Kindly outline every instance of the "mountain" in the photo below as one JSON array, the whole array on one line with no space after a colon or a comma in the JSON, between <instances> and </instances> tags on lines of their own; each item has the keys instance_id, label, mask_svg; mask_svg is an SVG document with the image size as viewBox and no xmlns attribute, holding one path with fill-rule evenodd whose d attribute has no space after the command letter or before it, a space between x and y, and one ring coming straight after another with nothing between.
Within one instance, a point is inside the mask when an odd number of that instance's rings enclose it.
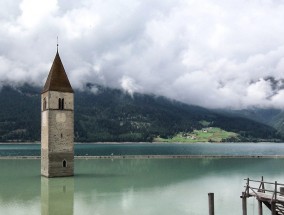
<instances>
[{"instance_id":1,"label":"mountain","mask_svg":"<svg viewBox=\"0 0 284 215\"><path fill-rule=\"evenodd\" d=\"M216 112L230 115L231 116L233 115L237 117L243 117L262 123L270 126L276 129L280 135L284 137L284 110L272 108L263 109L261 108L249 108L251 109L235 110L216 110Z\"/></svg>"},{"instance_id":2,"label":"mountain","mask_svg":"<svg viewBox=\"0 0 284 215\"><path fill-rule=\"evenodd\" d=\"M140 141L152 141L155 137L170 138L181 132L191 132L196 129L202 129L204 126L217 127L226 131L239 134L237 138L231 141L269 141L278 140L281 138L275 129L268 125L229 113L224 114L196 106L189 105L153 95L137 94L132 95L127 94L120 90L107 88L92 84L87 84L84 90L75 90L75 141L131 141L135 142ZM40 141L40 88L28 85L24 85L20 87L3 86L0 92L0 142L9 141Z\"/></svg>"},{"instance_id":3,"label":"mountain","mask_svg":"<svg viewBox=\"0 0 284 215\"><path fill-rule=\"evenodd\" d=\"M230 115L240 116L246 118L269 125L273 125L275 120L276 120L275 117L277 117L280 113L281 115L281 110L277 109L268 109L252 108L248 108L250 109L236 110L225 110L223 109L218 112L220 112L224 114L227 113Z\"/></svg>"}]
</instances>

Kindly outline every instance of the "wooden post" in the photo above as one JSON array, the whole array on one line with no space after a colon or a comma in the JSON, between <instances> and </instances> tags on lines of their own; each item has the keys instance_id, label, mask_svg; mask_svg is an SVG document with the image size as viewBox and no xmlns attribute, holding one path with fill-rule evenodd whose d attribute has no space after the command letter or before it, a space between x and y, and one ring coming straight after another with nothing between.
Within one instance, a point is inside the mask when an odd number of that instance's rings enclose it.
<instances>
[{"instance_id":1,"label":"wooden post","mask_svg":"<svg viewBox=\"0 0 284 215\"><path fill-rule=\"evenodd\" d=\"M277 181L275 181L275 186L274 195L274 199L272 199L271 204L271 213L272 215L276 215L276 207L277 193Z\"/></svg>"},{"instance_id":2,"label":"wooden post","mask_svg":"<svg viewBox=\"0 0 284 215\"><path fill-rule=\"evenodd\" d=\"M276 201L277 197L277 181L275 181L275 197L274 195Z\"/></svg>"},{"instance_id":3,"label":"wooden post","mask_svg":"<svg viewBox=\"0 0 284 215\"><path fill-rule=\"evenodd\" d=\"M263 215L262 202L263 201L258 200L258 215Z\"/></svg>"},{"instance_id":4,"label":"wooden post","mask_svg":"<svg viewBox=\"0 0 284 215\"><path fill-rule=\"evenodd\" d=\"M262 189L263 191L261 192L265 193L264 180L263 175L262 178Z\"/></svg>"},{"instance_id":5,"label":"wooden post","mask_svg":"<svg viewBox=\"0 0 284 215\"><path fill-rule=\"evenodd\" d=\"M244 192L242 192L242 205L243 215L247 215L247 202L246 193Z\"/></svg>"},{"instance_id":6,"label":"wooden post","mask_svg":"<svg viewBox=\"0 0 284 215\"><path fill-rule=\"evenodd\" d=\"M264 185L264 179L262 175L260 185L258 191L258 192L262 192L265 193L265 192L264 188L265 190Z\"/></svg>"},{"instance_id":7,"label":"wooden post","mask_svg":"<svg viewBox=\"0 0 284 215\"><path fill-rule=\"evenodd\" d=\"M249 196L249 178L247 178L247 182L246 191L247 196Z\"/></svg>"},{"instance_id":8,"label":"wooden post","mask_svg":"<svg viewBox=\"0 0 284 215\"><path fill-rule=\"evenodd\" d=\"M271 203L271 215L276 215L276 203L277 202L273 201Z\"/></svg>"},{"instance_id":9,"label":"wooden post","mask_svg":"<svg viewBox=\"0 0 284 215\"><path fill-rule=\"evenodd\" d=\"M208 193L208 197L209 209L209 215L214 215L214 193Z\"/></svg>"}]
</instances>

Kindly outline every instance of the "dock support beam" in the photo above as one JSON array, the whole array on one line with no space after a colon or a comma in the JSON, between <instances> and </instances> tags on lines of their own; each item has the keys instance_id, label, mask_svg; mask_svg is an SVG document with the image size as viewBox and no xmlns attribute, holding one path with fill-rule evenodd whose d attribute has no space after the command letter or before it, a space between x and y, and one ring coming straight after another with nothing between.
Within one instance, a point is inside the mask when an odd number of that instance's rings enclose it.
<instances>
[{"instance_id":1,"label":"dock support beam","mask_svg":"<svg viewBox=\"0 0 284 215\"><path fill-rule=\"evenodd\" d=\"M271 203L271 215L276 215L276 203L277 202L273 201Z\"/></svg>"},{"instance_id":2,"label":"dock support beam","mask_svg":"<svg viewBox=\"0 0 284 215\"><path fill-rule=\"evenodd\" d=\"M246 193L244 192L242 192L242 207L243 215L247 215L247 200Z\"/></svg>"},{"instance_id":3,"label":"dock support beam","mask_svg":"<svg viewBox=\"0 0 284 215\"><path fill-rule=\"evenodd\" d=\"M263 201L258 200L258 215L263 215L262 202Z\"/></svg>"},{"instance_id":4,"label":"dock support beam","mask_svg":"<svg viewBox=\"0 0 284 215\"><path fill-rule=\"evenodd\" d=\"M214 215L214 193L208 193L208 197L209 209L209 215Z\"/></svg>"}]
</instances>

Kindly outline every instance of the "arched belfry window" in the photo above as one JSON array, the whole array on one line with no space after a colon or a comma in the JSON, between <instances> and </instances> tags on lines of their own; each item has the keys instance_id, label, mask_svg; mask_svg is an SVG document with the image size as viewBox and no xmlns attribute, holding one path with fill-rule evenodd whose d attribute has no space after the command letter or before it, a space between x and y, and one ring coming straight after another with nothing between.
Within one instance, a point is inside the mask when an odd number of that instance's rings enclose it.
<instances>
[{"instance_id":1,"label":"arched belfry window","mask_svg":"<svg viewBox=\"0 0 284 215\"><path fill-rule=\"evenodd\" d=\"M67 161L65 160L63 160L62 165L64 168L67 167Z\"/></svg>"},{"instance_id":2,"label":"arched belfry window","mask_svg":"<svg viewBox=\"0 0 284 215\"><path fill-rule=\"evenodd\" d=\"M46 109L47 104L46 99L45 97L43 100L43 111L47 110Z\"/></svg>"},{"instance_id":3,"label":"arched belfry window","mask_svg":"<svg viewBox=\"0 0 284 215\"><path fill-rule=\"evenodd\" d=\"M61 110L61 98L59 98L58 101L58 109Z\"/></svg>"},{"instance_id":4,"label":"arched belfry window","mask_svg":"<svg viewBox=\"0 0 284 215\"><path fill-rule=\"evenodd\" d=\"M59 98L58 101L58 108L59 110L63 110L64 108L64 98Z\"/></svg>"},{"instance_id":5,"label":"arched belfry window","mask_svg":"<svg viewBox=\"0 0 284 215\"><path fill-rule=\"evenodd\" d=\"M62 111L64 108L64 98L62 98L61 103Z\"/></svg>"}]
</instances>

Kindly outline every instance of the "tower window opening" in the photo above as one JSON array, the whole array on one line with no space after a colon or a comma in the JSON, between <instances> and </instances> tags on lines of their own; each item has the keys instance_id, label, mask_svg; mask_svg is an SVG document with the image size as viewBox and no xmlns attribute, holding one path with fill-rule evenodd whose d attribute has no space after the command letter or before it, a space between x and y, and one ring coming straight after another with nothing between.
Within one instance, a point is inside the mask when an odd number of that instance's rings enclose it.
<instances>
[{"instance_id":1,"label":"tower window opening","mask_svg":"<svg viewBox=\"0 0 284 215\"><path fill-rule=\"evenodd\" d=\"M61 106L62 102L61 104L61 98L59 98L58 101L58 109L61 110Z\"/></svg>"},{"instance_id":2,"label":"tower window opening","mask_svg":"<svg viewBox=\"0 0 284 215\"><path fill-rule=\"evenodd\" d=\"M62 165L65 169L67 166L67 161L65 160L63 160Z\"/></svg>"},{"instance_id":3,"label":"tower window opening","mask_svg":"<svg viewBox=\"0 0 284 215\"><path fill-rule=\"evenodd\" d=\"M63 134L61 132L61 138L63 138Z\"/></svg>"},{"instance_id":4,"label":"tower window opening","mask_svg":"<svg viewBox=\"0 0 284 215\"><path fill-rule=\"evenodd\" d=\"M64 108L64 98L62 98L61 103L61 107L63 111Z\"/></svg>"},{"instance_id":5,"label":"tower window opening","mask_svg":"<svg viewBox=\"0 0 284 215\"><path fill-rule=\"evenodd\" d=\"M59 98L58 101L58 108L59 110L63 110L64 108L64 98Z\"/></svg>"}]
</instances>

